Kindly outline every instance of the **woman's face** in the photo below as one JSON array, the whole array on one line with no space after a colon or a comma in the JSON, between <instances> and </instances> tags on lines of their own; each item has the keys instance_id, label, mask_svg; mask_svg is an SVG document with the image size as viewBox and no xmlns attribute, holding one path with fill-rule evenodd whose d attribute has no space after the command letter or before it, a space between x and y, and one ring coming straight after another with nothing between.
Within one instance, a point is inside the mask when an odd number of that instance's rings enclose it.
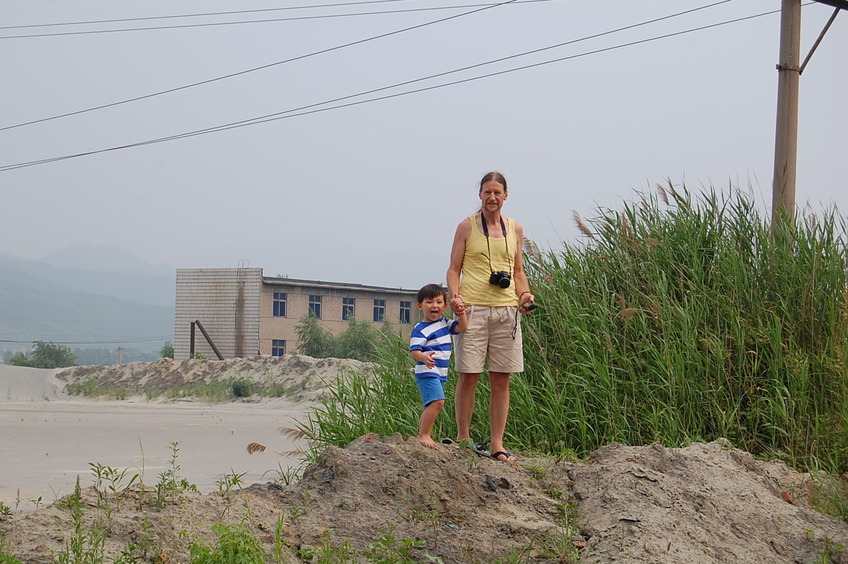
<instances>
[{"instance_id":1,"label":"woman's face","mask_svg":"<svg viewBox=\"0 0 848 564\"><path fill-rule=\"evenodd\" d=\"M488 212L498 212L502 207L504 202L507 198L508 194L504 186L496 181L492 180L482 184L479 194L483 209Z\"/></svg>"}]
</instances>

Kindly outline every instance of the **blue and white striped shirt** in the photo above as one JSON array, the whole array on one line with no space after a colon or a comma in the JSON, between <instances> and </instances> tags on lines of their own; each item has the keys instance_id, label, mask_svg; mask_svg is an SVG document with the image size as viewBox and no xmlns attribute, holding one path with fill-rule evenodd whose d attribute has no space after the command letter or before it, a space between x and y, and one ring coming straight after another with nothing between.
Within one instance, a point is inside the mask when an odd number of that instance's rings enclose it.
<instances>
[{"instance_id":1,"label":"blue and white striped shirt","mask_svg":"<svg viewBox=\"0 0 848 564\"><path fill-rule=\"evenodd\" d=\"M410 341L410 352L417 350L427 353L434 352L433 358L435 365L431 370L423 362L417 362L415 369L415 378L439 378L443 381L447 381L448 375L448 369L452 348L451 334L459 334L455 331L458 321L443 317L433 322L422 321L416 324L412 331Z\"/></svg>"}]
</instances>

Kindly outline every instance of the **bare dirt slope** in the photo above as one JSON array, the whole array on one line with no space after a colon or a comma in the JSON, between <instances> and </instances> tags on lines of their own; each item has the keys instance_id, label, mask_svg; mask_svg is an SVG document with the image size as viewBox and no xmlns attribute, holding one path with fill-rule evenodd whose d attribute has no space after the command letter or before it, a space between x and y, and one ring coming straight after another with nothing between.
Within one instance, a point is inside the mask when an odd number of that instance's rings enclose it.
<instances>
[{"instance_id":1,"label":"bare dirt slope","mask_svg":"<svg viewBox=\"0 0 848 564\"><path fill-rule=\"evenodd\" d=\"M122 395L144 395L153 392L163 393L180 389L185 389L194 384L245 379L257 385L276 388L277 393L295 401L313 402L325 397L329 386L342 370L355 370L368 373L370 369L367 363L349 359L318 359L302 355L287 355L282 357L260 356L251 358L218 360L196 359L181 361L165 358L149 363L136 362L123 365L99 366L78 366L59 370L55 378L65 383L64 388L71 384L81 384L90 379L96 381L102 391Z\"/></svg>"},{"instance_id":2,"label":"bare dirt slope","mask_svg":"<svg viewBox=\"0 0 848 564\"><path fill-rule=\"evenodd\" d=\"M214 523L241 524L261 541L270 556L276 548L280 562L306 562L308 554L328 545L349 547L349 559L332 561L371 561L362 554L377 547L402 548L404 539L422 540L424 545L410 549L412 562L487 563L524 551L514 562L565 562L572 547L580 550L579 562L688 563L848 562L848 524L825 516L809 508L812 479L779 463L758 461L722 442L681 447L609 445L582 462L566 462L524 455L514 464L493 461L453 444L433 452L411 438L363 436L344 448L328 448L295 485L262 483L224 493L200 494L172 490L158 497L151 484L115 495L84 487L81 531L106 530L105 550L114 557L122 552L153 562L188 562L188 544L202 540L212 546L217 538L211 533ZM5 534L6 550L26 562L50 562L77 537L67 498L46 508L0 516L0 530ZM276 457L271 448L255 456Z\"/></svg>"}]
</instances>

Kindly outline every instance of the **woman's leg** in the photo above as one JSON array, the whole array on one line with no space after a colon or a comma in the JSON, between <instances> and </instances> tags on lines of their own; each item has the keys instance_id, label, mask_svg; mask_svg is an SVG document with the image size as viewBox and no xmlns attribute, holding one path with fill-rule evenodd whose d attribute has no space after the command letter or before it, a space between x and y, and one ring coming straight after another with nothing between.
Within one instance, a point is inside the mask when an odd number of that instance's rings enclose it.
<instances>
[{"instance_id":1,"label":"woman's leg","mask_svg":"<svg viewBox=\"0 0 848 564\"><path fill-rule=\"evenodd\" d=\"M470 427L475 401L475 391L477 383L480 377L480 373L460 373L458 379L455 395L455 411L457 427L457 440L470 439Z\"/></svg>"},{"instance_id":2,"label":"woman's leg","mask_svg":"<svg viewBox=\"0 0 848 564\"><path fill-rule=\"evenodd\" d=\"M490 452L494 453L501 452L506 452L503 441L509 409L510 398L509 383L510 374L501 372L490 372L489 376L491 391L489 410L491 434L491 439ZM514 460L514 457L508 459L502 456L498 460Z\"/></svg>"}]
</instances>

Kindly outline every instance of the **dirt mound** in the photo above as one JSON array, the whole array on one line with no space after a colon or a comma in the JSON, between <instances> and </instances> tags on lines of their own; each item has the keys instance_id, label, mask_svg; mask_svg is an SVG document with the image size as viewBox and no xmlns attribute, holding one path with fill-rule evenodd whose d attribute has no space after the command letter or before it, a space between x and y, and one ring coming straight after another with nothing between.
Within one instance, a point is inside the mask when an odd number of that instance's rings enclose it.
<instances>
[{"instance_id":1,"label":"dirt mound","mask_svg":"<svg viewBox=\"0 0 848 564\"><path fill-rule=\"evenodd\" d=\"M350 359L318 359L302 355L288 355L281 357L261 356L249 358L219 360L195 359L181 361L165 358L152 362L139 362L122 365L100 366L77 366L64 369L57 373L56 377L65 384L65 389L75 384L82 385L90 379L97 382L99 389L103 392L121 396L161 394L173 390L183 389L190 385L246 380L257 386L261 386L293 401L314 402L325 396L329 384L335 380L341 371L348 370L370 373L370 367L367 363Z\"/></svg>"},{"instance_id":2,"label":"dirt mound","mask_svg":"<svg viewBox=\"0 0 848 564\"><path fill-rule=\"evenodd\" d=\"M5 550L27 563L49 563L72 547L93 551L100 541L110 563L123 553L123 561L188 562L190 543L216 544L215 523L244 526L278 562L400 561L397 556L408 552L409 561L456 563L521 562L646 563L848 563L848 525L810 509L810 495L818 495L817 477L795 472L781 463L758 461L722 441L681 447L608 445L580 463L523 455L516 464L497 462L454 444L435 451L422 446L415 438L366 436L343 448L327 448L296 484L264 483L240 489L238 484L225 484L219 492L204 495L170 484L128 484L117 480L82 489L78 504L71 495L37 511L0 513L0 530L5 538ZM75 367L56 374L66 386L94 379L102 388L141 394L204 382L247 379L259 385L281 385L291 397L308 402L321 398L341 370L369 368L355 361L290 356L220 361L194 360L182 362L167 360L110 367ZM257 454L273 465L276 454L269 449ZM395 559L379 560L379 554L394 553Z\"/></svg>"},{"instance_id":3,"label":"dirt mound","mask_svg":"<svg viewBox=\"0 0 848 564\"><path fill-rule=\"evenodd\" d=\"M519 562L569 562L569 551L580 549L579 562L703 563L848 562L843 546L848 540L848 523L833 520L806 507L804 492L812 479L779 463L759 461L722 443L694 444L686 448L609 446L596 452L586 462L567 462L523 456L514 464L493 461L454 444L433 452L412 438L364 436L344 448L327 448L296 485L255 484L243 490L203 495L184 492L171 493L159 507L154 492L125 491L118 499L89 488L83 490L84 526L108 530L105 547L108 554L130 553L156 563L164 553L173 561L188 561L188 545L201 539L213 546L212 525L219 522L243 525L262 542L270 555L276 550L281 561L304 562L328 546L360 556L367 550L406 550L415 562L429 562L436 556L446 563L488 563L523 550ZM27 562L49 562L75 536L72 512L61 502L31 513L15 513L0 517L0 529L5 533L7 550ZM405 539L422 540L422 546L407 546Z\"/></svg>"}]
</instances>

